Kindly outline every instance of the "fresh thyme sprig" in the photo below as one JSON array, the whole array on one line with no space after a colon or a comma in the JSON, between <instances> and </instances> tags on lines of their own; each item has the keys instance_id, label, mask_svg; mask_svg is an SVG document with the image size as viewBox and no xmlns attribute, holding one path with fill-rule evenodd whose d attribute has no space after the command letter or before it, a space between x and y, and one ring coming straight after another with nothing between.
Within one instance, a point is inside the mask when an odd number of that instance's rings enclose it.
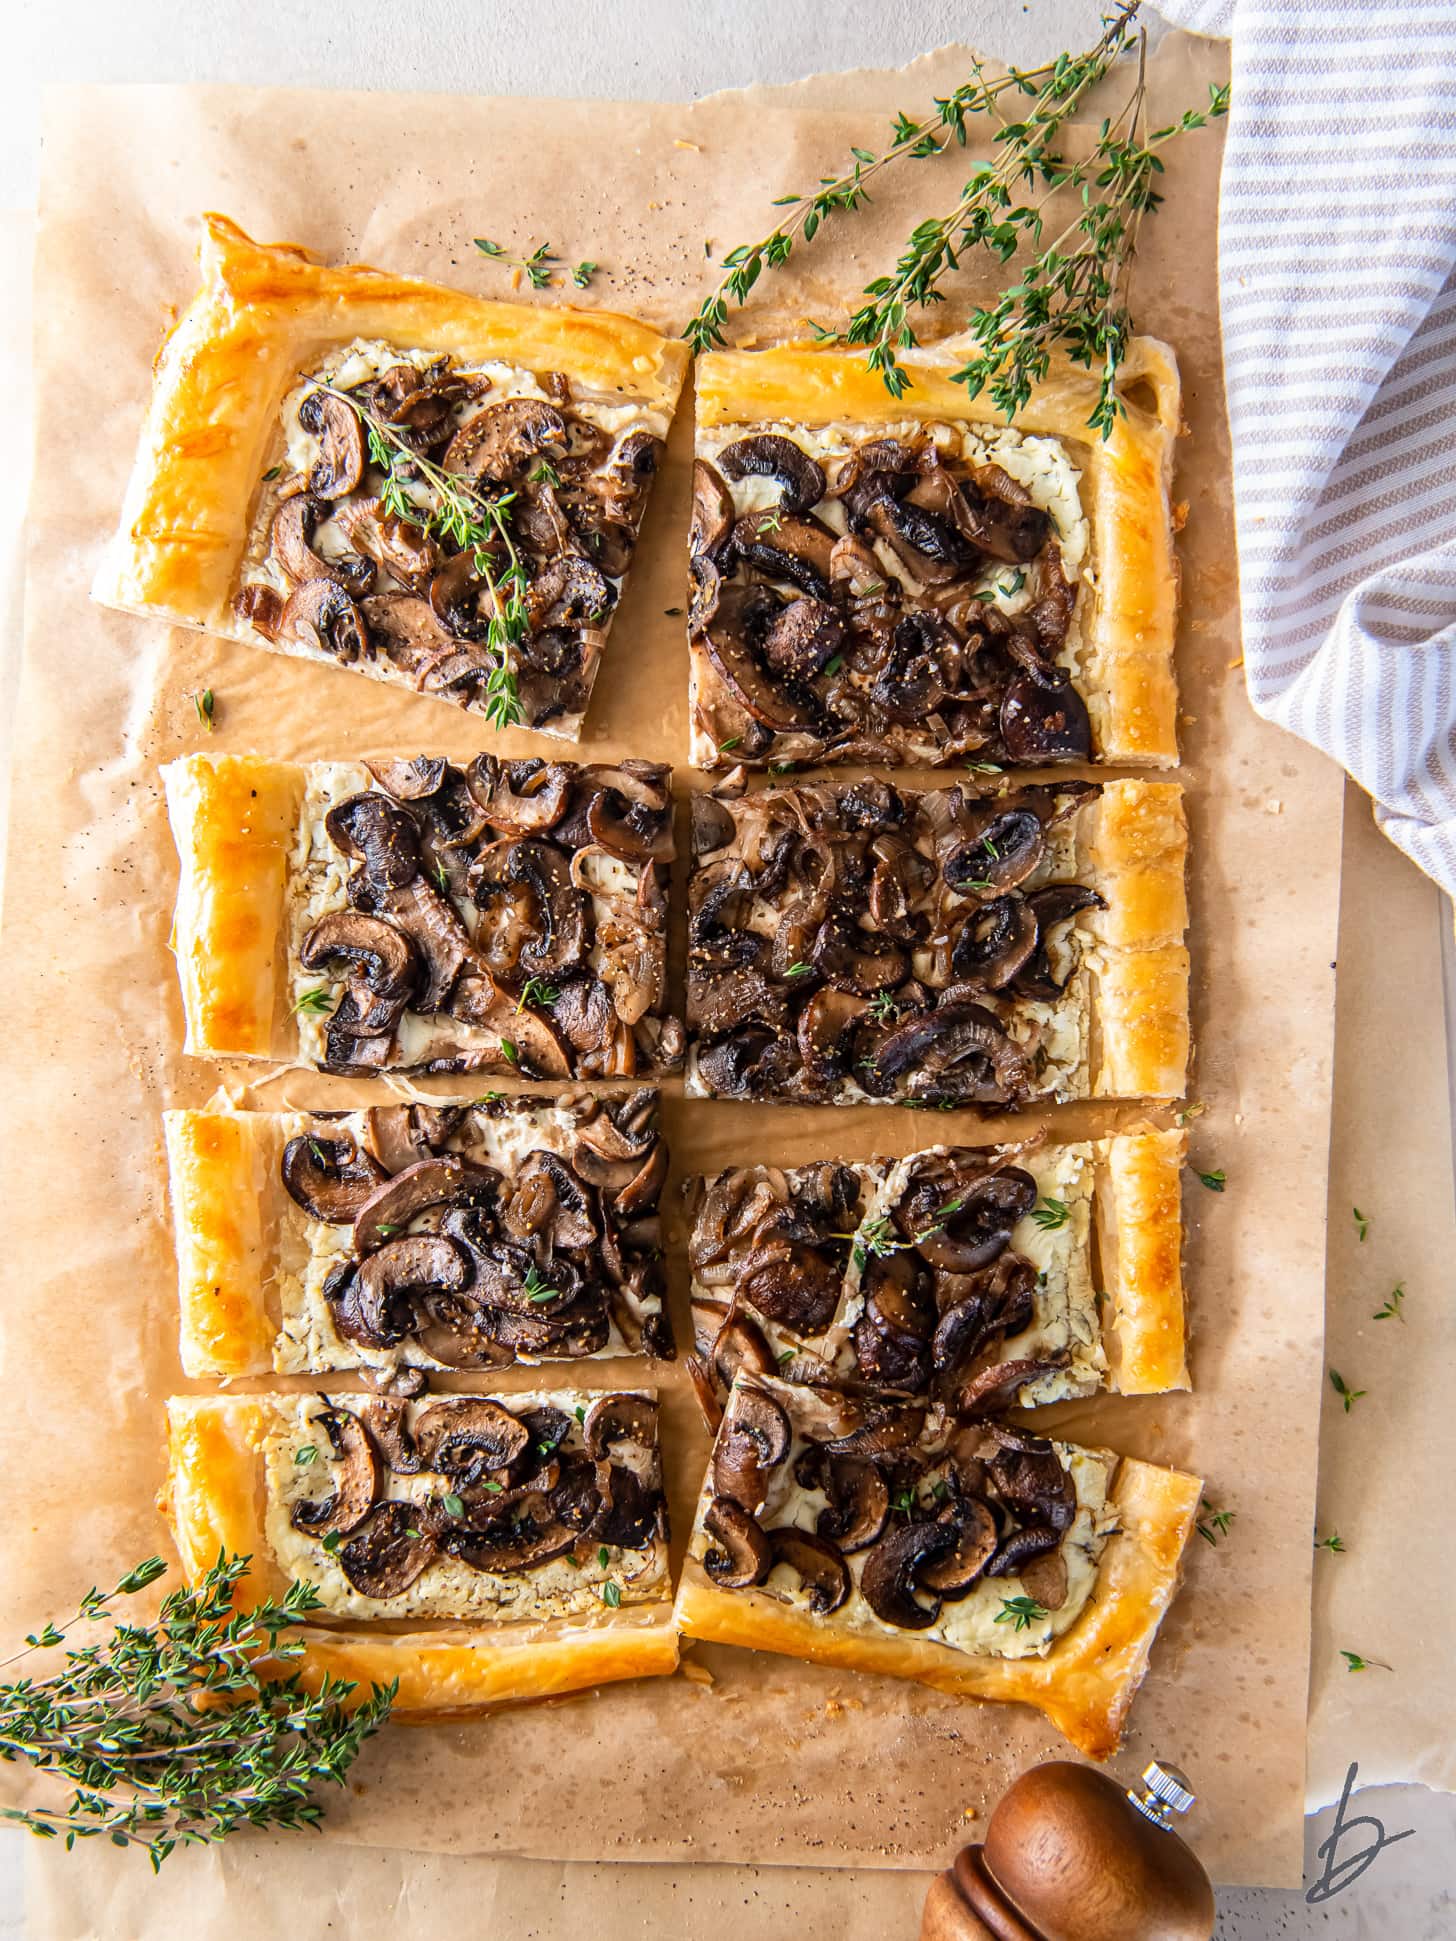
<instances>
[{"instance_id":1,"label":"fresh thyme sprig","mask_svg":"<svg viewBox=\"0 0 1456 1941\"><path fill-rule=\"evenodd\" d=\"M1225 1509L1210 1509L1204 1518L1196 1522L1195 1527L1199 1535L1213 1547L1217 1547L1219 1537L1227 1534L1236 1512Z\"/></svg>"},{"instance_id":2,"label":"fresh thyme sprig","mask_svg":"<svg viewBox=\"0 0 1456 1941\"><path fill-rule=\"evenodd\" d=\"M1002 1607L993 1620L996 1624L1011 1623L1016 1631L1020 1632L1049 1615L1047 1609L1034 1599L1024 1595L1002 1600Z\"/></svg>"},{"instance_id":3,"label":"fresh thyme sprig","mask_svg":"<svg viewBox=\"0 0 1456 1941\"><path fill-rule=\"evenodd\" d=\"M317 387L348 405L361 418L372 463L385 474L380 502L395 516L425 526L472 556L473 568L486 587L491 607L485 644L495 663L486 679L485 717L499 729L525 719L511 653L525 638L529 625L526 597L529 581L511 535L507 514L517 495L512 492L487 494L414 450L397 430L354 394L320 381ZM424 505L408 488L418 481L427 489L430 503ZM506 566L500 567L496 554L504 551Z\"/></svg>"},{"instance_id":4,"label":"fresh thyme sprig","mask_svg":"<svg viewBox=\"0 0 1456 1941\"><path fill-rule=\"evenodd\" d=\"M155 1870L178 1845L215 1842L239 1827L316 1827L322 1811L310 1796L315 1785L341 1784L364 1740L377 1730L389 1712L395 1688L374 1687L372 1697L350 1711L352 1684L326 1678L315 1695L303 1691L296 1674L260 1679L257 1658L281 1665L300 1657L305 1645L291 1631L320 1601L312 1588L294 1582L281 1600L235 1612L232 1594L250 1559L223 1553L199 1583L168 1594L153 1625L117 1618L113 1605L155 1583L167 1568L157 1557L136 1566L111 1591L89 1590L64 1630L48 1622L6 1666L65 1643L72 1626L115 1620L110 1635L66 1650L61 1668L0 1683L0 1757L70 1779L74 1789L64 1805L0 1808L0 1816L44 1838L63 1838L69 1850L77 1840L101 1836L147 1853Z\"/></svg>"},{"instance_id":5,"label":"fresh thyme sprig","mask_svg":"<svg viewBox=\"0 0 1456 1941\"><path fill-rule=\"evenodd\" d=\"M917 1246L941 1232L951 1218L965 1206L965 1195L943 1205L937 1219L908 1239L897 1237L890 1215L883 1214L862 1222L854 1232L837 1233L833 1237L852 1241L851 1257L855 1266L862 1271L869 1257L883 1258Z\"/></svg>"},{"instance_id":6,"label":"fresh thyme sprig","mask_svg":"<svg viewBox=\"0 0 1456 1941\"><path fill-rule=\"evenodd\" d=\"M1405 1296L1404 1284L1397 1284L1382 1307L1373 1312L1372 1318L1376 1320L1395 1318L1404 1324L1403 1303Z\"/></svg>"},{"instance_id":7,"label":"fresh thyme sprig","mask_svg":"<svg viewBox=\"0 0 1456 1941\"><path fill-rule=\"evenodd\" d=\"M1344 1412L1348 1414L1352 1412L1355 1402L1364 1397L1367 1392L1363 1389L1351 1389L1340 1372L1332 1368L1328 1371L1330 1383L1343 1405Z\"/></svg>"},{"instance_id":8,"label":"fresh thyme sprig","mask_svg":"<svg viewBox=\"0 0 1456 1941\"><path fill-rule=\"evenodd\" d=\"M560 992L547 980L539 976L530 976L522 988L515 1009L518 1014L528 1005L538 1008L549 1008L557 1002Z\"/></svg>"},{"instance_id":9,"label":"fresh thyme sprig","mask_svg":"<svg viewBox=\"0 0 1456 1941\"><path fill-rule=\"evenodd\" d=\"M731 248L722 260L723 276L684 330L683 337L698 354L725 344L724 326L730 306L742 307L764 269L781 267L791 256L796 240L811 244L823 221L834 212L850 212L871 200L867 184L882 171L903 159L926 159L942 153L953 141L964 148L970 116L997 112L998 98L1014 90L1033 96L1070 57L1064 55L1039 66L988 79L973 59L973 77L945 97L935 97L935 113L916 121L900 112L892 125L890 145L878 156L863 148L852 148L852 167L837 177L822 177L816 190L777 197L773 207L791 210L760 240ZM810 322L818 341L837 341L837 333ZM1130 20L1141 0L1120 7L1120 17Z\"/></svg>"},{"instance_id":10,"label":"fresh thyme sprig","mask_svg":"<svg viewBox=\"0 0 1456 1941\"><path fill-rule=\"evenodd\" d=\"M993 158L975 166L952 210L917 224L891 273L871 280L839 341L862 346L893 397L902 397L913 381L899 354L918 343L912 314L944 300L943 282L969 250L985 248L1004 265L1025 245L1036 252L1018 280L970 319L973 353L951 377L975 396L984 391L1009 420L1022 408L1058 353L1100 374L1097 400L1087 422L1106 439L1125 410L1116 382L1132 332L1126 284L1141 219L1160 204L1161 150L1173 139L1227 113L1228 88L1211 88L1208 103L1149 133L1143 128L1145 42L1139 34L1138 81L1120 114L1101 123L1090 156L1068 161L1058 146L1067 123L1086 96L1134 41L1140 0L1120 0L1091 50L988 81L980 69L924 122L898 117L891 146L880 156L856 148L851 172L822 180L817 190L778 199L793 212L757 243L741 245L723 259L724 276L683 333L696 352L721 344L729 304L743 304L763 271L786 263L798 237L809 243L826 215L869 201L865 183L896 160L940 154L954 136L964 145L968 115L989 113L996 121ZM1061 191L1076 196L1076 212L1047 240L1048 206ZM1012 88L1030 100L1020 119L1007 119L997 99ZM835 333L814 323L817 340L835 339Z\"/></svg>"},{"instance_id":11,"label":"fresh thyme sprig","mask_svg":"<svg viewBox=\"0 0 1456 1941\"><path fill-rule=\"evenodd\" d=\"M485 238L473 238L475 248L486 256L503 262L523 272L533 288L547 287L553 274L560 265L560 260L547 243L540 244L528 255L524 257L514 255L500 244ZM584 268L588 273L596 268L596 264L582 264L573 274L579 285L584 286L584 280L579 273Z\"/></svg>"},{"instance_id":12,"label":"fresh thyme sprig","mask_svg":"<svg viewBox=\"0 0 1456 1941\"><path fill-rule=\"evenodd\" d=\"M1045 1195L1040 1203L1032 1208L1031 1217L1037 1226L1044 1231L1055 1231L1065 1226L1071 1216L1072 1208L1067 1202Z\"/></svg>"}]
</instances>

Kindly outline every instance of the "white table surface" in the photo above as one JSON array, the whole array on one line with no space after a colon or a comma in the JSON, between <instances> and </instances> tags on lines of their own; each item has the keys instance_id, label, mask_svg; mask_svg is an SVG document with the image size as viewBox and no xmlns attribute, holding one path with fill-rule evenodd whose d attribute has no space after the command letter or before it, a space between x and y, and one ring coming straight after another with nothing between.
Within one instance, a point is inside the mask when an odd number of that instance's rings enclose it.
<instances>
[{"instance_id":1,"label":"white table surface","mask_svg":"<svg viewBox=\"0 0 1456 1941\"><path fill-rule=\"evenodd\" d=\"M310 13L268 0L74 0L65 8L28 2L9 15L7 112L0 120L0 390L11 402L9 453L29 449L13 410L25 398L29 229L39 164L39 89L48 82L291 82L298 85L587 96L606 99L687 99L719 89L865 65L890 66L951 41L971 41L1004 58L1027 61L1095 39L1103 0L798 0L697 0L691 9L671 0L423 0L344 0ZM1331 1834L1334 1808L1307 1822L1306 1888L1287 1891L1232 1889L1220 1893L1219 1941L1336 1937L1349 1941L1447 1941L1456 1934L1456 1797L1392 1786L1356 1796L1346 1813L1374 1815L1390 1836L1411 1830L1336 1897L1311 1905L1305 1896L1326 1865L1318 1850ZM0 470L0 647L0 752L0 773L8 769L19 598L15 567L25 482L15 464ZM0 1941L25 1936L21 1834L0 1834ZM1355 1854L1369 1835L1344 1840L1338 1857ZM542 1935L564 1933L543 1913ZM330 1865L348 1865L338 1848Z\"/></svg>"}]
</instances>

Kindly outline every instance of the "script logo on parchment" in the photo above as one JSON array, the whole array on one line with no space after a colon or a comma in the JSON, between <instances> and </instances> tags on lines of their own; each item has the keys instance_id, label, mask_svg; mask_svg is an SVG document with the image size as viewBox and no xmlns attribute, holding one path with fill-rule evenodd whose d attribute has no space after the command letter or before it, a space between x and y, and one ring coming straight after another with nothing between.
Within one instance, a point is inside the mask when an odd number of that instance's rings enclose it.
<instances>
[{"instance_id":1,"label":"script logo on parchment","mask_svg":"<svg viewBox=\"0 0 1456 1941\"><path fill-rule=\"evenodd\" d=\"M1320 1904L1341 1893L1365 1872L1384 1848L1412 1836L1414 1828L1388 1835L1381 1820L1368 1814L1346 1819L1346 1811L1358 1770L1357 1764L1352 1762L1348 1769L1331 1832L1317 1850L1317 1856L1324 1864L1324 1870L1305 1895L1307 1904ZM1370 1831L1364 1844L1342 1856L1339 1851L1346 1838L1360 1838L1362 1828Z\"/></svg>"}]
</instances>

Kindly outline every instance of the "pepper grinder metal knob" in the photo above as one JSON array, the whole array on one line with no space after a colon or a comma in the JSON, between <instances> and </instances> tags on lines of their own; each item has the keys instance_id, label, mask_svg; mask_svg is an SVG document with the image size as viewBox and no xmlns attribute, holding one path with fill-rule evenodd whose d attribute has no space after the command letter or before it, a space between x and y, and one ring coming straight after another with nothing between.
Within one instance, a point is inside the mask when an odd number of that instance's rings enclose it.
<instances>
[{"instance_id":1,"label":"pepper grinder metal knob","mask_svg":"<svg viewBox=\"0 0 1456 1941\"><path fill-rule=\"evenodd\" d=\"M1141 1788L1125 1789L1104 1772L1058 1760L1031 1769L1015 1782L991 1815L984 1844L964 1847L952 1866L933 1883L925 1905L920 1941L1211 1941L1215 1917L1212 1889L1204 1869L1176 1830L1174 1821L1197 1802L1187 1777L1171 1762L1154 1760L1144 1769Z\"/></svg>"}]
</instances>

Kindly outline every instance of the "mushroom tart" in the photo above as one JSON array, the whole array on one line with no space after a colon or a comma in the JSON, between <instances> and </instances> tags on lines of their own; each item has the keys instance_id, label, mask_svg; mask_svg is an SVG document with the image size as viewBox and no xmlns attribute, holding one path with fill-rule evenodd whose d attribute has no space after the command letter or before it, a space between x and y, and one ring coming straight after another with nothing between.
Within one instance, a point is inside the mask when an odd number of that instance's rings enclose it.
<instances>
[{"instance_id":1,"label":"mushroom tart","mask_svg":"<svg viewBox=\"0 0 1456 1941\"><path fill-rule=\"evenodd\" d=\"M1177 371L1167 346L1139 339L1128 347L1131 401L1105 442L1087 431L1097 379L1067 366L1038 387L1012 422L950 380L959 362L945 345L905 354L911 387L896 400L856 352L799 348L706 354L695 367L698 408L691 550L692 763L698 767L835 760L886 765L978 761L1023 768L1095 760L1166 766L1176 763L1173 657L1176 587L1168 488L1180 411Z\"/></svg>"},{"instance_id":2,"label":"mushroom tart","mask_svg":"<svg viewBox=\"0 0 1456 1941\"><path fill-rule=\"evenodd\" d=\"M314 1687L325 1676L401 1682L396 1711L441 1714L672 1670L677 1660L654 1392L625 1392L438 1396L411 1402L382 1396L295 1394L175 1399L168 1403L170 1464L165 1503L188 1579L203 1573L222 1547L251 1557L243 1589L256 1601L280 1595L291 1581L307 1582L319 1597L318 1615L299 1628L304 1681Z\"/></svg>"},{"instance_id":3,"label":"mushroom tart","mask_svg":"<svg viewBox=\"0 0 1456 1941\"><path fill-rule=\"evenodd\" d=\"M122 518L93 590L97 600L402 686L487 717L575 739L580 729L687 364L685 348L632 319L601 311L493 302L363 267L325 268L295 248L258 246L222 217L203 221L202 291L165 343Z\"/></svg>"},{"instance_id":4,"label":"mushroom tart","mask_svg":"<svg viewBox=\"0 0 1456 1941\"><path fill-rule=\"evenodd\" d=\"M295 766L248 757L185 757L162 770L182 868L174 932L191 1052L262 1057L344 1074L489 1072L530 1078L621 1077L674 1068L682 1057L682 1027L665 1012L664 968L668 872L674 849L670 770L646 761L594 766L477 756L462 768L438 757Z\"/></svg>"},{"instance_id":5,"label":"mushroom tart","mask_svg":"<svg viewBox=\"0 0 1456 1941\"><path fill-rule=\"evenodd\" d=\"M730 1393L701 1494L675 1609L684 1635L919 1680L957 1695L1023 1701L1042 1710L1080 1751L1097 1759L1114 1752L1160 1621L1172 1599L1202 1488L1196 1477L990 1421L961 1422L939 1407L797 1386L744 1371Z\"/></svg>"},{"instance_id":6,"label":"mushroom tart","mask_svg":"<svg viewBox=\"0 0 1456 1941\"><path fill-rule=\"evenodd\" d=\"M854 1164L830 1161L790 1170L759 1164L687 1181L692 1308L697 1351L721 1392L740 1369L796 1382L856 1385L880 1395L931 1398L965 1421L1108 1390L1129 1394L1187 1388L1180 1203L1186 1133L1148 1128L1091 1143L929 1148L903 1159Z\"/></svg>"},{"instance_id":7,"label":"mushroom tart","mask_svg":"<svg viewBox=\"0 0 1456 1941\"><path fill-rule=\"evenodd\" d=\"M1042 1099L1182 1095L1188 1054L1186 823L1179 785L1132 780L913 791L875 780L770 787L746 794L736 777L693 800L693 871L689 888L688 1091L747 1099L979 1108L992 1113Z\"/></svg>"},{"instance_id":8,"label":"mushroom tart","mask_svg":"<svg viewBox=\"0 0 1456 1941\"><path fill-rule=\"evenodd\" d=\"M491 1097L465 1102L396 1103L336 1112L267 1114L209 1110L168 1112L165 1123L178 1260L182 1367L192 1377L366 1369L391 1378L403 1370L495 1371L512 1365L640 1355L670 1360L675 1348L665 1304L658 1204L668 1165L656 1091L646 1088L597 1098Z\"/></svg>"}]
</instances>

